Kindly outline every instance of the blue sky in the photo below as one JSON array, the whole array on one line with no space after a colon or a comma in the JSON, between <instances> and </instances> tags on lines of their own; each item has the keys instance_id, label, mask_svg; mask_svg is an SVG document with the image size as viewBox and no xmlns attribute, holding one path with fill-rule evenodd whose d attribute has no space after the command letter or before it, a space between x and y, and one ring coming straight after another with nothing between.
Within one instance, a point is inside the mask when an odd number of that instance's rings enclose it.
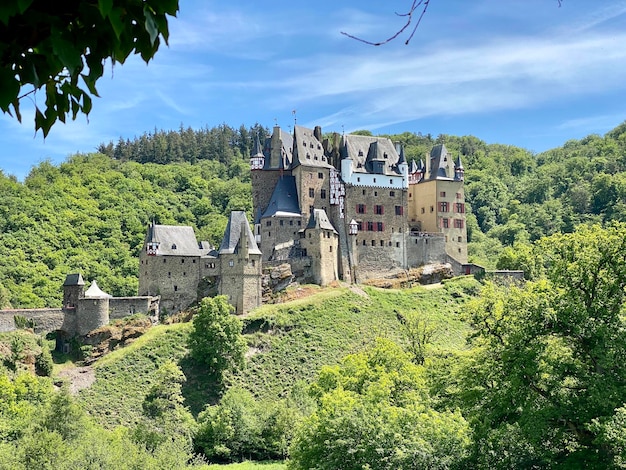
<instances>
[{"instance_id":1,"label":"blue sky","mask_svg":"<svg viewBox=\"0 0 626 470\"><path fill-rule=\"evenodd\" d=\"M321 125L324 131L368 129L375 133L421 132L434 134L474 135L490 143L512 144L539 152L592 133L603 134L626 120L626 0L564 0L560 9L556 0L431 0L431 6L409 46L403 44L406 36L382 47L371 47L341 35L341 30L371 40L382 40L402 26L404 20L394 14L410 7L411 0L388 1L360 0L302 2L245 0L231 2L180 0L179 17L170 21L171 40L148 66L136 57L107 70L98 85L101 98L96 98L88 120L81 116L75 122L55 125L47 138L33 132L34 102L23 102L23 124L0 114L0 170L22 179L35 164L47 159L57 164L76 152L93 152L100 142L129 138L157 129L212 127L224 123L236 127L258 123L270 127L277 123L286 129L294 123L293 109L301 126ZM33 99L41 104L46 99L42 93Z\"/></svg>"}]
</instances>

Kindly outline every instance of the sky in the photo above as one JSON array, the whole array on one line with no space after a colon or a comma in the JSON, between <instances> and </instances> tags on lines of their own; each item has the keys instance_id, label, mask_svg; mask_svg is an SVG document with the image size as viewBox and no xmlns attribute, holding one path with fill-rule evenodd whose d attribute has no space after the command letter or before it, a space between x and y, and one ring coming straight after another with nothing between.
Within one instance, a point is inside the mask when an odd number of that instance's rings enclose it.
<instances>
[{"instance_id":1,"label":"sky","mask_svg":"<svg viewBox=\"0 0 626 470\"><path fill-rule=\"evenodd\" d=\"M373 47L342 35L342 31L372 41L384 40L402 27L406 19L396 14L408 11L412 0L318 0L314 2L241 0L229 2L209 0L180 0L180 14L170 20L170 46L162 46L148 66L136 56L106 69L97 86L101 98L95 98L89 118L80 115L76 121L55 124L47 138L34 132L34 108L46 101L43 92L22 102L23 123L0 113L0 170L23 180L34 165L47 160L59 164L72 154L94 152L100 143L115 142L158 130L213 127L224 123L231 126L278 125L287 130L296 123L307 127L322 126L323 131L347 132L366 128L376 134L410 132L429 134L473 135L487 142L516 145L538 153L593 133L602 135L626 120L626 0L563 0L561 8L556 0L433 0L409 45L405 45L408 33L383 46Z\"/></svg>"}]
</instances>

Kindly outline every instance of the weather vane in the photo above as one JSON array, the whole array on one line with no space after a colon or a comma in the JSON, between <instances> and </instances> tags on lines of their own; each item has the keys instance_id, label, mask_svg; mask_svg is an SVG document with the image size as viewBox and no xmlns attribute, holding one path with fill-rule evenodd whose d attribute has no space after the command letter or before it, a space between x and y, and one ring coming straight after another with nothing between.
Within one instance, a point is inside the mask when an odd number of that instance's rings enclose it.
<instances>
[{"instance_id":1,"label":"weather vane","mask_svg":"<svg viewBox=\"0 0 626 470\"><path fill-rule=\"evenodd\" d=\"M294 117L294 127L295 127L297 123L297 119L296 110L294 110L296 109L292 110L292 114Z\"/></svg>"}]
</instances>

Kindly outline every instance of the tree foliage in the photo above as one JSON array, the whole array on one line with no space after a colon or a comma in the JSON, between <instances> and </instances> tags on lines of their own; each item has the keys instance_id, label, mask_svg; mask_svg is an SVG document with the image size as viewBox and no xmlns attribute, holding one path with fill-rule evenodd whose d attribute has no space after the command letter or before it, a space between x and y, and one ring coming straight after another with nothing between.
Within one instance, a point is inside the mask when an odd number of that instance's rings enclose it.
<instances>
[{"instance_id":1,"label":"tree foliage","mask_svg":"<svg viewBox=\"0 0 626 470\"><path fill-rule=\"evenodd\" d=\"M562 465L571 468L584 464L604 468L618 463L623 457L623 445L618 433L624 433L622 414L626 392L626 372L623 367L626 356L626 325L624 306L626 282L626 224L615 224L605 229L595 226L581 226L574 234L558 234L542 240L539 245L547 277L527 284L523 289L513 288L507 291L494 288L484 290L483 298L471 309L471 320L477 330L473 342L478 351L468 365L461 381L464 396L472 415L477 437L477 457L486 466L497 468Z\"/></svg>"},{"instance_id":2,"label":"tree foliage","mask_svg":"<svg viewBox=\"0 0 626 470\"><path fill-rule=\"evenodd\" d=\"M167 16L176 16L179 0L85 0L78 2L51 3L45 0L4 0L0 9L0 107L5 113L13 111L17 119L21 120L20 103L24 97L41 90L45 92L45 103L35 104L35 130L41 129L45 137L56 120L64 122L68 113L74 120L79 113L89 114L92 106L91 96L97 96L96 81L102 77L106 59L122 64L131 53L139 54L146 63L155 55L162 39L167 43L169 34Z\"/></svg>"},{"instance_id":3,"label":"tree foliage","mask_svg":"<svg viewBox=\"0 0 626 470\"><path fill-rule=\"evenodd\" d=\"M238 318L231 314L232 308L229 304L226 296L218 296L213 298L206 297L202 300L197 314L194 318L194 327L189 337L189 345L191 356L197 361L207 367L207 372L220 380L225 372L243 367L244 363L244 355L248 345L242 335L242 323Z\"/></svg>"},{"instance_id":4,"label":"tree foliage","mask_svg":"<svg viewBox=\"0 0 626 470\"><path fill-rule=\"evenodd\" d=\"M388 341L379 340L374 348L359 354L347 356L340 367L324 367L312 388L320 407L299 426L291 451L290 469L349 469L450 468L461 463L469 442L469 431L466 423L458 411L435 410L427 389L423 368L414 364L400 347Z\"/></svg>"}]
</instances>

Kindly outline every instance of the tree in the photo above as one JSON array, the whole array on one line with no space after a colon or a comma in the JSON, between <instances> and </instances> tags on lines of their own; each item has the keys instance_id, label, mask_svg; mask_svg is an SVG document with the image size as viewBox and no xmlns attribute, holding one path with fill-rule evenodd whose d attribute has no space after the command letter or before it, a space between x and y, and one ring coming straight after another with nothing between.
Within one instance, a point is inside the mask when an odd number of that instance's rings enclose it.
<instances>
[{"instance_id":1,"label":"tree","mask_svg":"<svg viewBox=\"0 0 626 470\"><path fill-rule=\"evenodd\" d=\"M291 449L290 469L357 469L370 468L383 469L422 468L445 469L462 463L469 440L468 425L458 411L435 410L427 391L423 368L412 363L408 355L398 346L386 340L378 340L375 347L362 353L347 356L340 367L323 367L311 391L318 397L319 408L298 427Z\"/></svg>"},{"instance_id":2,"label":"tree","mask_svg":"<svg viewBox=\"0 0 626 470\"><path fill-rule=\"evenodd\" d=\"M96 82L103 74L104 60L111 59L112 63L123 63L132 52L139 54L146 63L153 57L160 45L161 38L167 43L169 34L167 16L176 16L179 0L85 0L78 2L52 3L46 0L4 0L0 9L0 109L21 121L20 104L22 99L43 89L45 93L45 106L41 109L36 103L35 130L41 129L45 137L56 120L64 122L69 113L74 120L79 113L89 114L92 106L91 95L98 96Z\"/></svg>"},{"instance_id":3,"label":"tree","mask_svg":"<svg viewBox=\"0 0 626 470\"><path fill-rule=\"evenodd\" d=\"M208 372L220 381L226 370L239 368L244 365L244 354L247 349L247 344L241 333L242 329L242 324L240 320L231 314L232 308L229 304L226 296L219 296L212 298L207 297L202 300L198 313L194 318L193 329L189 337L189 347L193 358L208 368Z\"/></svg>"},{"instance_id":4,"label":"tree","mask_svg":"<svg viewBox=\"0 0 626 470\"><path fill-rule=\"evenodd\" d=\"M465 403L475 427L477 459L486 467L563 466L571 469L585 464L591 467L604 468L617 464L624 455L622 438L616 436L616 428L624 435L623 407L626 400L626 321L624 317L624 303L626 299L626 224L614 224L605 229L598 226L581 226L574 234L558 234L541 240L538 247L546 270L546 278L528 283L524 288L504 290L493 287L484 289L482 299L470 309L470 317L476 331L473 341L478 353L469 361L464 373Z\"/></svg>"}]
</instances>

